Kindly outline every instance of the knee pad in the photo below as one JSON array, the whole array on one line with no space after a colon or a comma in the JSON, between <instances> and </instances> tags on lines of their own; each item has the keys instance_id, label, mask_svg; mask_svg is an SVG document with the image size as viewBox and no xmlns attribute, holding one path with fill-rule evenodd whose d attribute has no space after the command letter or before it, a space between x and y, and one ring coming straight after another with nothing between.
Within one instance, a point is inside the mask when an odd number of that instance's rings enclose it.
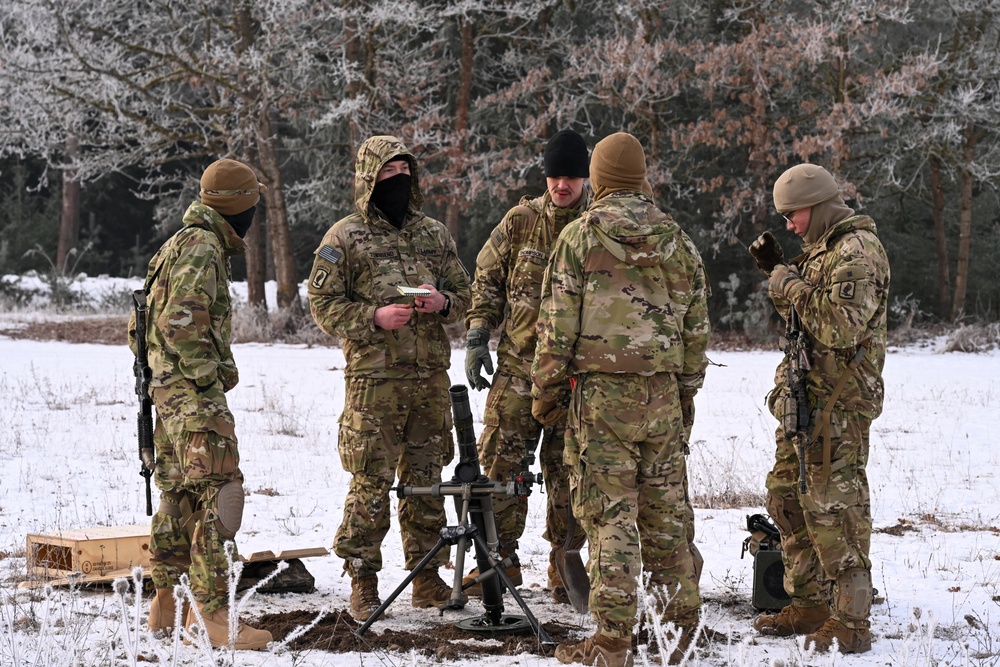
<instances>
[{"instance_id":1,"label":"knee pad","mask_svg":"<svg viewBox=\"0 0 1000 667\"><path fill-rule=\"evenodd\" d=\"M871 575L868 570L861 568L853 568L844 572L837 578L835 606L837 612L841 614L848 620L857 621L868 620L873 598Z\"/></svg>"},{"instance_id":2,"label":"knee pad","mask_svg":"<svg viewBox=\"0 0 1000 667\"><path fill-rule=\"evenodd\" d=\"M232 481L218 487L212 487L207 493L202 505L205 522L215 522L217 531L224 540L233 540L242 523L245 499L243 485L238 481Z\"/></svg>"}]
</instances>

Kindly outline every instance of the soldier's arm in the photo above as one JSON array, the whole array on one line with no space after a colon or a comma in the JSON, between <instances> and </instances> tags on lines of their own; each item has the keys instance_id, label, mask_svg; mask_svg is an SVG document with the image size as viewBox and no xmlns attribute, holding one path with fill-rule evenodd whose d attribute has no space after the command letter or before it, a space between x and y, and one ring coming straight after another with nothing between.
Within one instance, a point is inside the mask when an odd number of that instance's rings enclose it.
<instances>
[{"instance_id":1,"label":"soldier's arm","mask_svg":"<svg viewBox=\"0 0 1000 667\"><path fill-rule=\"evenodd\" d=\"M494 229L478 255L476 260L475 279L471 287L471 301L465 320L467 328L483 328L492 332L502 321L507 302L507 282L509 270L511 249L509 227L510 211L504 218Z\"/></svg>"},{"instance_id":2,"label":"soldier's arm","mask_svg":"<svg viewBox=\"0 0 1000 667\"><path fill-rule=\"evenodd\" d=\"M459 259L455 242L449 232L445 231L446 242L445 255L443 265L444 289L442 290L450 299L449 311L444 316L445 322L449 324L459 321L465 315L470 303L472 293L469 275Z\"/></svg>"},{"instance_id":3,"label":"soldier's arm","mask_svg":"<svg viewBox=\"0 0 1000 667\"><path fill-rule=\"evenodd\" d=\"M211 308L216 298L220 276L219 264L221 251L211 243L198 241L198 231L191 235L191 241L180 246L178 256L172 267L166 281L167 289L162 309L157 321L166 346L178 359L178 367L182 375L204 390L215 383L218 377L219 355L211 329Z\"/></svg>"},{"instance_id":4,"label":"soldier's arm","mask_svg":"<svg viewBox=\"0 0 1000 667\"><path fill-rule=\"evenodd\" d=\"M309 278L307 290L311 313L319 328L330 335L351 339L361 339L369 337L376 329L374 321L376 305L355 301L350 289L351 279L351 265L348 246L331 230L324 238L315 252L314 262Z\"/></svg>"},{"instance_id":5,"label":"soldier's arm","mask_svg":"<svg viewBox=\"0 0 1000 667\"><path fill-rule=\"evenodd\" d=\"M814 339L831 348L848 348L859 344L868 334L867 326L878 309L888 277L888 262L880 244L867 242L856 236L847 240L842 247L835 250L839 260L830 264L822 286L812 285L798 276L789 277L783 293L795 307L804 328Z\"/></svg>"},{"instance_id":6,"label":"soldier's arm","mask_svg":"<svg viewBox=\"0 0 1000 667\"><path fill-rule=\"evenodd\" d=\"M700 389L704 381L705 371L708 364L707 353L711 330L708 308L709 287L704 264L695 252L696 265L693 277L689 303L684 317L681 335L684 345L684 362L680 380L684 390L691 394Z\"/></svg>"},{"instance_id":7,"label":"soldier's arm","mask_svg":"<svg viewBox=\"0 0 1000 667\"><path fill-rule=\"evenodd\" d=\"M536 353L532 363L533 397L548 400L555 400L561 392L569 373L569 366L580 332L580 318L584 281L582 263L569 239L574 235L564 232L555 244L543 279L541 305L536 329L537 333Z\"/></svg>"}]
</instances>

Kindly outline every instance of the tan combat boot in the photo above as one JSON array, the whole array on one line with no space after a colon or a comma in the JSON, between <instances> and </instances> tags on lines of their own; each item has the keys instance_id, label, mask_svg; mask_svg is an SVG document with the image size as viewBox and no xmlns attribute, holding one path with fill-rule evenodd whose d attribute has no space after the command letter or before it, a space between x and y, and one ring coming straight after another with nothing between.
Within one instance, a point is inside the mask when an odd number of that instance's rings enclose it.
<instances>
[{"instance_id":1,"label":"tan combat boot","mask_svg":"<svg viewBox=\"0 0 1000 667\"><path fill-rule=\"evenodd\" d=\"M829 618L818 630L807 635L805 639L805 646L808 651L811 647L816 651L822 653L829 653L836 639L840 653L863 653L871 650L871 634L869 628L850 628L835 618Z\"/></svg>"},{"instance_id":2,"label":"tan combat boot","mask_svg":"<svg viewBox=\"0 0 1000 667\"><path fill-rule=\"evenodd\" d=\"M482 588L479 582L467 588L464 587L474 580L479 574L478 566L463 578L463 587L464 591L468 596L475 597L482 597ZM505 568L505 573L515 587L521 586L523 582L520 566L512 565ZM509 555L505 549L501 549L500 552L501 559L504 559ZM502 591L504 585L498 576L497 582L500 583Z\"/></svg>"},{"instance_id":3,"label":"tan combat boot","mask_svg":"<svg viewBox=\"0 0 1000 667\"><path fill-rule=\"evenodd\" d=\"M781 637L809 634L818 631L831 616L831 608L826 604L808 607L802 607L790 604L775 614L760 614L753 621L753 628L762 634Z\"/></svg>"},{"instance_id":4,"label":"tan combat boot","mask_svg":"<svg viewBox=\"0 0 1000 667\"><path fill-rule=\"evenodd\" d=\"M412 592L411 605L415 608L441 608L451 603L452 593L452 587L446 584L435 571L421 570L412 581ZM462 607L468 600L468 596L463 592L461 599Z\"/></svg>"},{"instance_id":5,"label":"tan combat boot","mask_svg":"<svg viewBox=\"0 0 1000 667\"><path fill-rule=\"evenodd\" d=\"M210 643L213 648L230 647L229 628L229 607L222 607L213 612L205 614L201 603L196 603L204 625L204 630ZM254 628L245 622L237 621L236 635L232 646L237 650L258 650L266 648L268 643L272 641L272 636L270 632ZM189 632L193 634L202 631L193 608L188 611L185 622ZM186 638L184 643L190 643Z\"/></svg>"},{"instance_id":6,"label":"tan combat boot","mask_svg":"<svg viewBox=\"0 0 1000 667\"><path fill-rule=\"evenodd\" d=\"M350 598L350 613L353 619L362 623L368 620L382 604L378 594L378 579L376 574L352 576L352 588Z\"/></svg>"},{"instance_id":7,"label":"tan combat boot","mask_svg":"<svg viewBox=\"0 0 1000 667\"><path fill-rule=\"evenodd\" d=\"M173 631L176 619L176 603L172 588L156 589L155 595L151 601L148 620L148 627L151 632L161 631L170 635ZM187 615L189 608L189 603L185 598L181 616L181 623Z\"/></svg>"},{"instance_id":8,"label":"tan combat boot","mask_svg":"<svg viewBox=\"0 0 1000 667\"><path fill-rule=\"evenodd\" d=\"M562 547L553 547L550 553L548 571L548 587L551 592L551 596L554 601L561 604L569 604L570 602L566 588L559 573L556 563L556 559L561 557Z\"/></svg>"},{"instance_id":9,"label":"tan combat boot","mask_svg":"<svg viewBox=\"0 0 1000 667\"><path fill-rule=\"evenodd\" d=\"M558 645L555 650L555 656L560 662L565 664L580 663L584 665L595 665L599 667L633 667L634 661L631 637L618 638L610 637L598 633L578 643Z\"/></svg>"}]
</instances>

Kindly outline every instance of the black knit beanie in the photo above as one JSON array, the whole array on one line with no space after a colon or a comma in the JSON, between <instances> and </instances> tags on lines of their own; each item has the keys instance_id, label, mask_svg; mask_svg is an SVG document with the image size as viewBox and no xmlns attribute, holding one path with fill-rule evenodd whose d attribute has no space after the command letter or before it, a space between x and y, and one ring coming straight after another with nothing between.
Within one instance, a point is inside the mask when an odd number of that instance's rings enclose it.
<instances>
[{"instance_id":1,"label":"black knit beanie","mask_svg":"<svg viewBox=\"0 0 1000 667\"><path fill-rule=\"evenodd\" d=\"M563 130L556 133L547 143L543 159L545 177L562 177L585 178L589 177L589 160L586 142L581 135L572 130Z\"/></svg>"}]
</instances>

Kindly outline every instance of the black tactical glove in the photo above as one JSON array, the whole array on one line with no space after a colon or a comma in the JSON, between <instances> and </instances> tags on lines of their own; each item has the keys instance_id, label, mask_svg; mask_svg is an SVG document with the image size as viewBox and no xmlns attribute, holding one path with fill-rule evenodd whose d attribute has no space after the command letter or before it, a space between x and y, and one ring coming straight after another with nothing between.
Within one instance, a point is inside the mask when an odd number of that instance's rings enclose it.
<instances>
[{"instance_id":1,"label":"black tactical glove","mask_svg":"<svg viewBox=\"0 0 1000 667\"><path fill-rule=\"evenodd\" d=\"M480 374L484 367L489 376L495 372L489 349L490 332L483 328L473 328L468 331L466 360L465 367L467 379L471 388L481 390L491 386L490 382Z\"/></svg>"},{"instance_id":2,"label":"black tactical glove","mask_svg":"<svg viewBox=\"0 0 1000 667\"><path fill-rule=\"evenodd\" d=\"M777 265L784 263L783 258L783 250L780 244L769 231L764 231L749 247L749 251L759 268L767 274L770 274Z\"/></svg>"}]
</instances>

